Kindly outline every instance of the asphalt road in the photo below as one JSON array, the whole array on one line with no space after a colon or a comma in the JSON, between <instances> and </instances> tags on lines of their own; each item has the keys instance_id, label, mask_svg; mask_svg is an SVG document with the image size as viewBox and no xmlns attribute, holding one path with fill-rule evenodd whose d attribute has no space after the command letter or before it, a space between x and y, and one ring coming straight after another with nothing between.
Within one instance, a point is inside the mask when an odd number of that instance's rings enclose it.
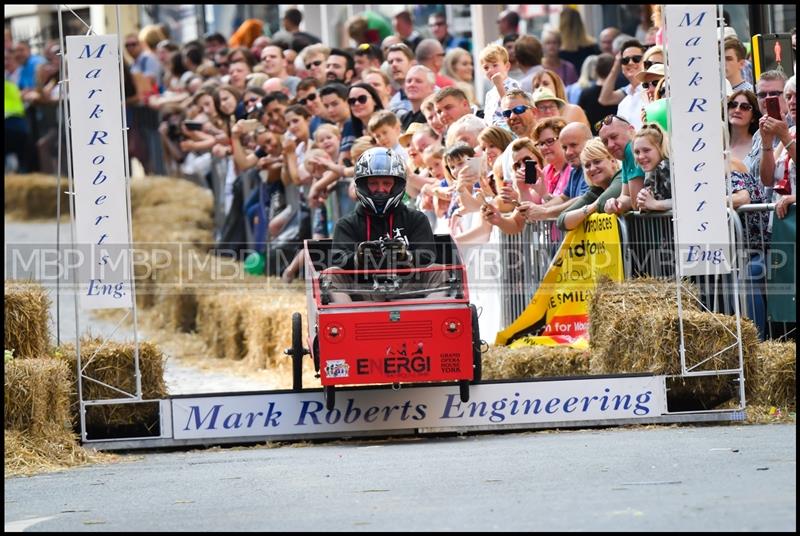
<instances>
[{"instance_id":1,"label":"asphalt road","mask_svg":"<svg viewBox=\"0 0 800 536\"><path fill-rule=\"evenodd\" d=\"M259 447L129 454L121 463L83 467L57 473L5 480L5 530L52 531L499 531L796 531L796 429L794 425L717 425L713 426L657 426L396 440L302 444L272 448Z\"/></svg>"}]
</instances>

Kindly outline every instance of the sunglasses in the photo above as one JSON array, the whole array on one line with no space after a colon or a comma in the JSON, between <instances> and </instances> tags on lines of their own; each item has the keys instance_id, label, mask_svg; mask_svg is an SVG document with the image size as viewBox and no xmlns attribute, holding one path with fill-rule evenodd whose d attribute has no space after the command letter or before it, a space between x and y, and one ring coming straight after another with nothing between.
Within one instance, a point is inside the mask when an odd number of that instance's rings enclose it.
<instances>
[{"instance_id":1,"label":"sunglasses","mask_svg":"<svg viewBox=\"0 0 800 536\"><path fill-rule=\"evenodd\" d=\"M630 122L623 118L613 114L609 114L604 118L596 123L595 124L595 131L599 131L604 125L611 125L614 119L618 119L626 123L626 124L630 124Z\"/></svg>"},{"instance_id":2,"label":"sunglasses","mask_svg":"<svg viewBox=\"0 0 800 536\"><path fill-rule=\"evenodd\" d=\"M512 165L513 170L518 170L522 168L526 165L526 163L534 160L531 158L525 158L521 160L516 162Z\"/></svg>"},{"instance_id":3,"label":"sunglasses","mask_svg":"<svg viewBox=\"0 0 800 536\"><path fill-rule=\"evenodd\" d=\"M641 87L645 90L649 89L650 87L655 88L657 87L659 81L645 81L641 83Z\"/></svg>"},{"instance_id":4,"label":"sunglasses","mask_svg":"<svg viewBox=\"0 0 800 536\"><path fill-rule=\"evenodd\" d=\"M307 70L311 70L312 68L320 66L323 62L323 60L316 60L306 64L305 65L305 66Z\"/></svg>"},{"instance_id":5,"label":"sunglasses","mask_svg":"<svg viewBox=\"0 0 800 536\"><path fill-rule=\"evenodd\" d=\"M369 99L370 98L366 95L359 95L361 96L348 98L348 102L351 107L357 103L362 104L366 104Z\"/></svg>"},{"instance_id":6,"label":"sunglasses","mask_svg":"<svg viewBox=\"0 0 800 536\"><path fill-rule=\"evenodd\" d=\"M632 56L624 57L620 60L622 65L627 65L631 62L635 63L636 64L640 63L643 57L642 55L634 55Z\"/></svg>"},{"instance_id":7,"label":"sunglasses","mask_svg":"<svg viewBox=\"0 0 800 536\"><path fill-rule=\"evenodd\" d=\"M759 99L763 99L767 97L773 97L780 96L784 93L781 91L762 91L764 92L759 92L756 94Z\"/></svg>"},{"instance_id":8,"label":"sunglasses","mask_svg":"<svg viewBox=\"0 0 800 536\"><path fill-rule=\"evenodd\" d=\"M524 105L519 105L509 109L502 111L502 115L506 118L510 118L512 114L519 115L523 114L526 110L530 109L530 106Z\"/></svg>"},{"instance_id":9,"label":"sunglasses","mask_svg":"<svg viewBox=\"0 0 800 536\"><path fill-rule=\"evenodd\" d=\"M305 106L307 103L316 100L317 96L317 92L314 92L307 95L307 96L303 98L298 100L298 104L303 105Z\"/></svg>"},{"instance_id":10,"label":"sunglasses","mask_svg":"<svg viewBox=\"0 0 800 536\"><path fill-rule=\"evenodd\" d=\"M746 112L753 110L753 106L746 102L729 101L727 105L729 111L730 110L740 109Z\"/></svg>"},{"instance_id":11,"label":"sunglasses","mask_svg":"<svg viewBox=\"0 0 800 536\"><path fill-rule=\"evenodd\" d=\"M550 139L539 141L536 145L539 149L552 146L556 141L556 138L548 138Z\"/></svg>"},{"instance_id":12,"label":"sunglasses","mask_svg":"<svg viewBox=\"0 0 800 536\"><path fill-rule=\"evenodd\" d=\"M645 70L649 69L652 65L659 64L663 64L663 62L654 62L649 60L645 60L643 63Z\"/></svg>"},{"instance_id":13,"label":"sunglasses","mask_svg":"<svg viewBox=\"0 0 800 536\"><path fill-rule=\"evenodd\" d=\"M138 46L139 43L137 42L127 42L126 44L125 42L125 47L128 48Z\"/></svg>"},{"instance_id":14,"label":"sunglasses","mask_svg":"<svg viewBox=\"0 0 800 536\"><path fill-rule=\"evenodd\" d=\"M228 67L230 64L227 62L218 62L214 64L217 65L215 66L219 68Z\"/></svg>"}]
</instances>

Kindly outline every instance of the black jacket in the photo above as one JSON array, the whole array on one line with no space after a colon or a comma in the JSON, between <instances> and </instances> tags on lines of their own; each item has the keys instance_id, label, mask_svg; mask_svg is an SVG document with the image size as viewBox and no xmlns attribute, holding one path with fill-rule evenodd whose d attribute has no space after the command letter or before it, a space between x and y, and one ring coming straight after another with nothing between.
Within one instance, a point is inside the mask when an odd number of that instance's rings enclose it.
<instances>
[{"instance_id":1,"label":"black jacket","mask_svg":"<svg viewBox=\"0 0 800 536\"><path fill-rule=\"evenodd\" d=\"M408 250L414 257L414 264L419 267L426 266L434 262L436 258L436 252L433 233L427 218L422 212L408 208L402 204L395 208L392 215L376 216L368 213L360 203L351 214L339 220L333 231L331 265L350 270L355 269L355 257L357 246L364 241L375 241L382 237L396 238L398 233L408 239ZM370 228L367 233L368 220Z\"/></svg>"}]
</instances>

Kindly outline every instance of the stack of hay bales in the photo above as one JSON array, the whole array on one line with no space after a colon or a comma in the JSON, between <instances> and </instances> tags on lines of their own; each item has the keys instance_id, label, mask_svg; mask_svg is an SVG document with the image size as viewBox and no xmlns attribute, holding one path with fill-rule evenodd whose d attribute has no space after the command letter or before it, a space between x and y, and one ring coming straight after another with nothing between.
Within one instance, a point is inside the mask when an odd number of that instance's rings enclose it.
<instances>
[{"instance_id":1,"label":"stack of hay bales","mask_svg":"<svg viewBox=\"0 0 800 536\"><path fill-rule=\"evenodd\" d=\"M4 176L5 211L5 216L11 219L23 220L38 219L52 219L56 217L57 211L57 201L56 190L58 186L57 176L42 174L12 174ZM67 193L69 186L68 177L62 177L60 190L61 196L61 212L64 216L69 214L69 197Z\"/></svg>"},{"instance_id":2,"label":"stack of hay bales","mask_svg":"<svg viewBox=\"0 0 800 536\"><path fill-rule=\"evenodd\" d=\"M14 351L14 356L18 358L32 358L46 356L49 345L49 315L50 299L47 293L40 284L30 281L23 281L5 280L4 285L4 349Z\"/></svg>"}]
</instances>

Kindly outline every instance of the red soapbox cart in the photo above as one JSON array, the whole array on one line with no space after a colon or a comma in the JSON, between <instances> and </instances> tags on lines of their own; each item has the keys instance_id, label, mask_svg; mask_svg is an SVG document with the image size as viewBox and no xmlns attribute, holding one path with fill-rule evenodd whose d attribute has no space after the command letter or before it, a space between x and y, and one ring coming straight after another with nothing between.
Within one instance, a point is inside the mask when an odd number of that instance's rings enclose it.
<instances>
[{"instance_id":1,"label":"red soapbox cart","mask_svg":"<svg viewBox=\"0 0 800 536\"><path fill-rule=\"evenodd\" d=\"M302 390L302 358L309 353L323 388L326 409L334 409L336 386L374 384L400 385L421 382L457 382L461 401L469 401L469 384L481 379L481 342L476 307L469 303L466 274L458 249L449 235L435 235L436 261L428 267L340 271L353 279L353 288L334 287L329 278L332 240L306 240L304 244L305 272L308 309L308 335L304 344L301 313L295 312L292 318L292 346L284 352L293 359L293 391ZM404 284L426 271L443 271L434 278L439 286L423 290ZM350 295L350 302L338 303L332 297L334 291Z\"/></svg>"}]
</instances>

